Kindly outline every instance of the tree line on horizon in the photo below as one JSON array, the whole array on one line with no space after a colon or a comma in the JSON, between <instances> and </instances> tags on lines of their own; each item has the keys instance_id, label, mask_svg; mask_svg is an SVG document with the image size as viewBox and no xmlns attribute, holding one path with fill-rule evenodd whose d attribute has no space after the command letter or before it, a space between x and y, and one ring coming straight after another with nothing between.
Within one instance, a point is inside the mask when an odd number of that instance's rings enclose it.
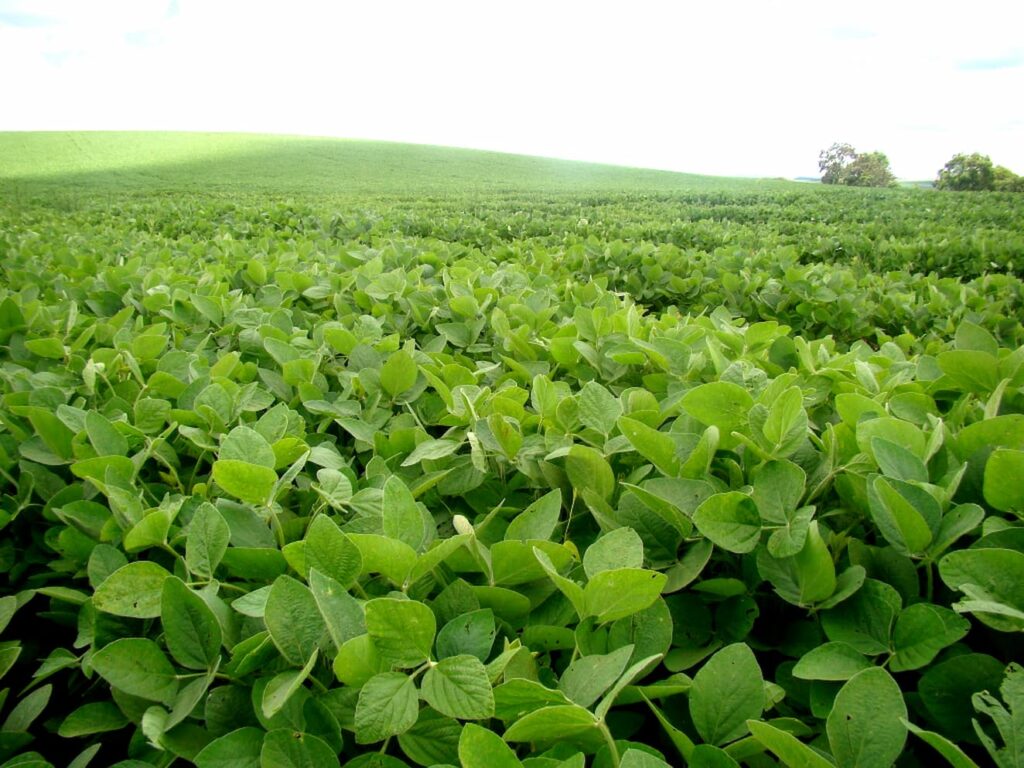
<instances>
[{"instance_id":1,"label":"tree line on horizon","mask_svg":"<svg viewBox=\"0 0 1024 768\"><path fill-rule=\"evenodd\" d=\"M879 151L860 153L850 144L837 142L819 153L819 169L822 183L863 187L890 187L896 185L896 179L890 168L887 156ZM934 185L936 189L959 191L985 191L1024 192L1024 177L1018 175L1006 167L994 165L989 156L978 153L954 155L938 172Z\"/></svg>"}]
</instances>

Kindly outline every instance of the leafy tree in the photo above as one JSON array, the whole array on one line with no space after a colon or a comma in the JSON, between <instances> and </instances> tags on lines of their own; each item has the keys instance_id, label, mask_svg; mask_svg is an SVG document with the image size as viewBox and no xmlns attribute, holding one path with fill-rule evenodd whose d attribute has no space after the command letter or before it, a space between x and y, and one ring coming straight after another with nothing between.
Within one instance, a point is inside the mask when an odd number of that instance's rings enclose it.
<instances>
[{"instance_id":1,"label":"leafy tree","mask_svg":"<svg viewBox=\"0 0 1024 768\"><path fill-rule=\"evenodd\" d=\"M841 179L845 170L857 157L857 153L851 145L843 143L834 143L831 147L819 153L819 169L822 173L822 183L829 184L842 183Z\"/></svg>"},{"instance_id":2,"label":"leafy tree","mask_svg":"<svg viewBox=\"0 0 1024 768\"><path fill-rule=\"evenodd\" d=\"M961 191L993 190L995 185L995 175L992 161L988 156L977 153L967 154L957 154L939 171L935 188Z\"/></svg>"},{"instance_id":3,"label":"leafy tree","mask_svg":"<svg viewBox=\"0 0 1024 768\"><path fill-rule=\"evenodd\" d=\"M895 182L895 177L890 170L888 158L881 152L870 152L858 156L850 165L845 168L842 183L852 186L877 187L892 186Z\"/></svg>"},{"instance_id":4,"label":"leafy tree","mask_svg":"<svg viewBox=\"0 0 1024 768\"><path fill-rule=\"evenodd\" d=\"M822 182L826 184L838 184L850 186L880 187L893 185L895 178L891 172L888 159L884 153L879 152L859 153L849 144L836 143L819 154L819 170L823 173Z\"/></svg>"},{"instance_id":5,"label":"leafy tree","mask_svg":"<svg viewBox=\"0 0 1024 768\"><path fill-rule=\"evenodd\" d=\"M993 170L994 184L993 188L997 191L1022 193L1024 190L1024 177L1019 176L1004 166L995 166Z\"/></svg>"}]
</instances>

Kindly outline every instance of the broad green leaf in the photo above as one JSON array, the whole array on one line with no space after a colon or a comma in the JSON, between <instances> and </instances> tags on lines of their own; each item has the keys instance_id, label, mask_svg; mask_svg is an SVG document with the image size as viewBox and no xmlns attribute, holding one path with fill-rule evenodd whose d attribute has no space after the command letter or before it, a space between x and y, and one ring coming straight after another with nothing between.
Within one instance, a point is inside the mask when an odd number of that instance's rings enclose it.
<instances>
[{"instance_id":1,"label":"broad green leaf","mask_svg":"<svg viewBox=\"0 0 1024 768\"><path fill-rule=\"evenodd\" d=\"M358 547L362 560L361 574L381 573L395 584L400 586L406 581L417 562L417 552L403 541L376 534L350 533L347 537Z\"/></svg>"},{"instance_id":2,"label":"broad green leaf","mask_svg":"<svg viewBox=\"0 0 1024 768\"><path fill-rule=\"evenodd\" d=\"M458 756L463 768L523 768L523 764L517 758L514 751L497 734L486 728L470 723L463 728L459 741Z\"/></svg>"},{"instance_id":3,"label":"broad green leaf","mask_svg":"<svg viewBox=\"0 0 1024 768\"><path fill-rule=\"evenodd\" d=\"M275 645L286 660L294 666L304 666L323 640L326 632L326 628L315 599L307 587L291 577L284 575L274 580L265 608L264 620Z\"/></svg>"},{"instance_id":4,"label":"broad green leaf","mask_svg":"<svg viewBox=\"0 0 1024 768\"><path fill-rule=\"evenodd\" d=\"M364 606L367 631L381 657L396 666L406 668L417 666L430 656L436 632L436 620L432 611L424 604L416 601L391 598L379 598L368 601Z\"/></svg>"},{"instance_id":5,"label":"broad green leaf","mask_svg":"<svg viewBox=\"0 0 1024 768\"><path fill-rule=\"evenodd\" d=\"M583 565L588 577L592 579L600 572L622 568L642 569L644 556L643 542L635 531L627 526L613 530L602 536L584 551Z\"/></svg>"},{"instance_id":6,"label":"broad green leaf","mask_svg":"<svg viewBox=\"0 0 1024 768\"><path fill-rule=\"evenodd\" d=\"M442 659L428 669L423 679L421 694L428 704L443 715L463 720L487 719L494 715L495 707L494 697L486 669L478 658L468 655L459 655Z\"/></svg>"},{"instance_id":7,"label":"broad green leaf","mask_svg":"<svg viewBox=\"0 0 1024 768\"><path fill-rule=\"evenodd\" d=\"M994 508L1001 511L1014 511L1024 514L1024 485L1021 481L1024 476L1024 450L997 449L991 455L985 465L984 474L984 498Z\"/></svg>"},{"instance_id":8,"label":"broad green leaf","mask_svg":"<svg viewBox=\"0 0 1024 768\"><path fill-rule=\"evenodd\" d=\"M565 463L566 473L572 486L580 493L586 490L591 491L604 500L609 500L613 496L615 488L615 477L609 464L601 453L590 447L579 445L573 445L566 456Z\"/></svg>"},{"instance_id":9,"label":"broad green leaf","mask_svg":"<svg viewBox=\"0 0 1024 768\"><path fill-rule=\"evenodd\" d=\"M90 442L99 456L114 455L124 455L128 453L129 447L127 440L107 418L97 411L90 411L86 414L85 425Z\"/></svg>"},{"instance_id":10,"label":"broad green leaf","mask_svg":"<svg viewBox=\"0 0 1024 768\"><path fill-rule=\"evenodd\" d=\"M879 437L873 437L871 441L871 449L883 475L903 481L918 482L924 483L928 482L928 473L924 463L916 454L889 440Z\"/></svg>"},{"instance_id":11,"label":"broad green leaf","mask_svg":"<svg viewBox=\"0 0 1024 768\"><path fill-rule=\"evenodd\" d=\"M161 621L164 632L164 639L173 658L181 665L191 669L203 670L211 668L220 658L222 632L216 617L205 601L175 576L164 580L161 605Z\"/></svg>"},{"instance_id":12,"label":"broad green leaf","mask_svg":"<svg viewBox=\"0 0 1024 768\"><path fill-rule=\"evenodd\" d=\"M194 758L197 768L260 768L260 758L265 731L252 727L242 727L216 738L204 747Z\"/></svg>"},{"instance_id":13,"label":"broad green leaf","mask_svg":"<svg viewBox=\"0 0 1024 768\"><path fill-rule=\"evenodd\" d=\"M761 532L761 521L756 505L750 496L735 490L711 496L699 506L693 516L693 523L702 534L718 546L730 552L741 554L753 551L757 546Z\"/></svg>"},{"instance_id":14,"label":"broad green leaf","mask_svg":"<svg viewBox=\"0 0 1024 768\"><path fill-rule=\"evenodd\" d=\"M298 732L290 728L280 728L268 732L265 736L260 756L260 768L338 768L339 762L336 752L322 739L309 733Z\"/></svg>"},{"instance_id":15,"label":"broad green leaf","mask_svg":"<svg viewBox=\"0 0 1024 768\"><path fill-rule=\"evenodd\" d=\"M396 476L391 476L384 485L383 494L383 531L386 536L407 543L413 550L419 550L423 545L427 537L424 518L420 511L415 499L403 481Z\"/></svg>"},{"instance_id":16,"label":"broad green leaf","mask_svg":"<svg viewBox=\"0 0 1024 768\"><path fill-rule=\"evenodd\" d=\"M822 614L821 625L830 640L849 644L860 652L869 655L876 655L888 652L891 646L891 635L895 620L901 609L902 601L898 592L886 582L867 578L860 590L849 599Z\"/></svg>"},{"instance_id":17,"label":"broad green leaf","mask_svg":"<svg viewBox=\"0 0 1024 768\"><path fill-rule=\"evenodd\" d=\"M130 695L156 702L167 703L173 700L178 688L175 670L163 652L153 641L142 638L122 638L105 646L92 656L92 665L98 674L112 686Z\"/></svg>"},{"instance_id":18,"label":"broad green leaf","mask_svg":"<svg viewBox=\"0 0 1024 768\"><path fill-rule=\"evenodd\" d=\"M682 399L682 405L691 415L703 423L717 427L723 435L729 435L743 425L746 421L746 417L754 403L750 394L743 388L726 380L701 385L689 391Z\"/></svg>"},{"instance_id":19,"label":"broad green leaf","mask_svg":"<svg viewBox=\"0 0 1024 768\"><path fill-rule=\"evenodd\" d=\"M489 609L481 609L461 614L448 622L438 633L436 641L438 659L465 654L473 656L482 662L486 662L489 656L497 633L493 611Z\"/></svg>"},{"instance_id":20,"label":"broad green leaf","mask_svg":"<svg viewBox=\"0 0 1024 768\"><path fill-rule=\"evenodd\" d=\"M573 704L546 707L532 711L515 722L503 735L506 742L539 742L546 743L562 741L579 746L586 751L595 751L604 742L599 731L600 723L595 716L585 708Z\"/></svg>"},{"instance_id":21,"label":"broad green leaf","mask_svg":"<svg viewBox=\"0 0 1024 768\"><path fill-rule=\"evenodd\" d=\"M413 466L425 460L435 460L447 457L456 452L463 443L453 439L440 438L442 439L429 439L420 443L416 447L402 463L402 467Z\"/></svg>"},{"instance_id":22,"label":"broad green leaf","mask_svg":"<svg viewBox=\"0 0 1024 768\"><path fill-rule=\"evenodd\" d=\"M603 385L593 381L589 381L581 388L578 397L580 420L587 426L607 435L614 429L617 420L622 414L622 405Z\"/></svg>"},{"instance_id":23,"label":"broad green leaf","mask_svg":"<svg viewBox=\"0 0 1024 768\"><path fill-rule=\"evenodd\" d=\"M398 672L384 672L374 676L361 688L355 712L356 743L365 744L375 743L407 731L415 724L418 714L417 692L414 683L408 675Z\"/></svg>"},{"instance_id":24,"label":"broad green leaf","mask_svg":"<svg viewBox=\"0 0 1024 768\"><path fill-rule=\"evenodd\" d=\"M947 762L953 768L979 768L977 764L969 757L953 742L936 732L923 729L904 719L903 724L912 733L916 735L936 750Z\"/></svg>"},{"instance_id":25,"label":"broad green leaf","mask_svg":"<svg viewBox=\"0 0 1024 768\"><path fill-rule=\"evenodd\" d=\"M631 748L624 751L619 764L620 768L671 768L668 763L642 750ZM715 768L716 763L700 762L700 757L695 753L691 765L704 765L708 768ZM729 762L717 764L727 766L736 765L736 763L726 756ZM701 745L698 750L702 747L714 749L705 745Z\"/></svg>"},{"instance_id":26,"label":"broad green leaf","mask_svg":"<svg viewBox=\"0 0 1024 768\"><path fill-rule=\"evenodd\" d=\"M589 616L589 605L586 599L584 589L574 581L560 574L554 566L547 554L535 546L533 552L538 561L558 589L570 602L580 618Z\"/></svg>"},{"instance_id":27,"label":"broad green leaf","mask_svg":"<svg viewBox=\"0 0 1024 768\"><path fill-rule=\"evenodd\" d=\"M218 460L235 460L246 463L274 469L276 461L272 447L265 437L254 429L244 426L237 426L225 437L218 452Z\"/></svg>"},{"instance_id":28,"label":"broad green leaf","mask_svg":"<svg viewBox=\"0 0 1024 768\"><path fill-rule=\"evenodd\" d=\"M309 586L331 638L338 649L352 638L365 633L365 624L362 606L342 585L313 568L309 576Z\"/></svg>"},{"instance_id":29,"label":"broad green leaf","mask_svg":"<svg viewBox=\"0 0 1024 768\"><path fill-rule=\"evenodd\" d=\"M901 753L906 740L907 730L901 721L907 717L907 711L900 688L890 675L883 668L873 667L856 674L845 683L836 696L834 705L827 719L826 728L833 755L839 768L879 768L892 765Z\"/></svg>"},{"instance_id":30,"label":"broad green leaf","mask_svg":"<svg viewBox=\"0 0 1024 768\"><path fill-rule=\"evenodd\" d=\"M392 354L381 368L380 373L380 383L384 390L393 398L410 389L416 382L418 371L417 364L411 355L404 350L398 350Z\"/></svg>"},{"instance_id":31,"label":"broad green leaf","mask_svg":"<svg viewBox=\"0 0 1024 768\"><path fill-rule=\"evenodd\" d=\"M619 679L629 661L634 649L634 645L627 645L608 654L599 654L584 656L572 662L562 675L559 684L559 689L573 702L583 707L588 708Z\"/></svg>"},{"instance_id":32,"label":"broad green leaf","mask_svg":"<svg viewBox=\"0 0 1024 768\"><path fill-rule=\"evenodd\" d=\"M997 691L1004 675L1004 664L992 656L978 653L962 653L948 658L927 668L918 682L917 693L930 722L934 723L941 732L958 743L975 742L977 738L970 721L977 716L972 701L973 695L984 690Z\"/></svg>"},{"instance_id":33,"label":"broad green leaf","mask_svg":"<svg viewBox=\"0 0 1024 768\"><path fill-rule=\"evenodd\" d=\"M963 590L965 586L976 586L989 601L1002 604L1017 611L1024 611L1024 553L1014 550L995 548L981 548L952 551L939 561L939 573L946 585L952 589ZM1024 627L1020 620L986 612L979 612L975 614L980 621L996 629L1004 631L1017 631ZM976 592L970 596L978 600L980 594Z\"/></svg>"},{"instance_id":34,"label":"broad green leaf","mask_svg":"<svg viewBox=\"0 0 1024 768\"><path fill-rule=\"evenodd\" d=\"M647 608L659 597L667 579L663 573L637 568L619 568L599 572L587 583L582 595L586 616L594 616L599 623L614 621L639 612Z\"/></svg>"},{"instance_id":35,"label":"broad green leaf","mask_svg":"<svg viewBox=\"0 0 1024 768\"><path fill-rule=\"evenodd\" d=\"M765 722L753 720L748 720L747 725L753 737L778 758L783 764L792 768L834 768L834 764L800 741L790 733Z\"/></svg>"},{"instance_id":36,"label":"broad green leaf","mask_svg":"<svg viewBox=\"0 0 1024 768\"><path fill-rule=\"evenodd\" d=\"M889 664L890 671L897 672L921 668L929 664L942 649L958 641L966 635L970 627L969 622L945 607L924 603L917 603L903 610L897 619L893 634L893 647L895 652Z\"/></svg>"},{"instance_id":37,"label":"broad green leaf","mask_svg":"<svg viewBox=\"0 0 1024 768\"><path fill-rule=\"evenodd\" d=\"M334 521L322 514L315 517L306 532L304 552L305 562L308 569L315 569L339 583L343 588L348 589L354 584L360 574L362 566L362 557L358 548L341 530Z\"/></svg>"},{"instance_id":38,"label":"broad green leaf","mask_svg":"<svg viewBox=\"0 0 1024 768\"><path fill-rule=\"evenodd\" d=\"M457 722L436 712L427 706L420 710L415 726L398 736L399 745L406 756L415 763L425 766L431 766L448 763L453 764L459 761L458 750L463 727Z\"/></svg>"},{"instance_id":39,"label":"broad green leaf","mask_svg":"<svg viewBox=\"0 0 1024 768\"><path fill-rule=\"evenodd\" d=\"M746 721L759 719L766 705L762 673L754 654L745 643L735 643L720 650L696 673L689 696L689 708L695 727L706 743L722 745L742 737L747 733Z\"/></svg>"},{"instance_id":40,"label":"broad green leaf","mask_svg":"<svg viewBox=\"0 0 1024 768\"><path fill-rule=\"evenodd\" d=\"M360 634L346 641L339 649L332 666L334 672L337 679L346 685L355 688L360 687L375 675L390 668L390 664L381 657L368 634Z\"/></svg>"},{"instance_id":41,"label":"broad green leaf","mask_svg":"<svg viewBox=\"0 0 1024 768\"><path fill-rule=\"evenodd\" d=\"M254 504L264 504L268 502L271 493L278 479L276 472L272 468L234 459L218 459L213 465L212 476L218 485L237 499Z\"/></svg>"},{"instance_id":42,"label":"broad green leaf","mask_svg":"<svg viewBox=\"0 0 1024 768\"><path fill-rule=\"evenodd\" d=\"M270 679L263 691L261 699L261 711L264 718L271 719L286 705L291 697L300 689L312 670L318 658L318 652L314 651L309 660L301 670L282 672Z\"/></svg>"},{"instance_id":43,"label":"broad green leaf","mask_svg":"<svg viewBox=\"0 0 1024 768\"><path fill-rule=\"evenodd\" d=\"M161 600L164 582L171 576L166 570L155 563L147 561L136 561L123 566L109 576L96 590L93 596L93 604L97 610L116 615L131 618L155 618L161 616Z\"/></svg>"},{"instance_id":44,"label":"broad green leaf","mask_svg":"<svg viewBox=\"0 0 1024 768\"><path fill-rule=\"evenodd\" d=\"M223 516L214 505L205 502L196 509L189 525L185 548L185 562L190 572L200 577L209 579L220 563L229 544L230 538L230 529Z\"/></svg>"},{"instance_id":45,"label":"broad green leaf","mask_svg":"<svg viewBox=\"0 0 1024 768\"><path fill-rule=\"evenodd\" d=\"M653 464L663 474L669 477L676 477L679 472L679 461L676 451L676 443L670 436L639 421L627 416L623 416L617 420L619 429L638 453Z\"/></svg>"},{"instance_id":46,"label":"broad green leaf","mask_svg":"<svg viewBox=\"0 0 1024 768\"><path fill-rule=\"evenodd\" d=\"M504 538L508 540L530 541L535 539L544 540L550 539L559 522L562 500L561 491L556 488L535 501L513 519L506 530Z\"/></svg>"},{"instance_id":47,"label":"broad green leaf","mask_svg":"<svg viewBox=\"0 0 1024 768\"><path fill-rule=\"evenodd\" d=\"M63 721L58 730L58 735L64 738L73 738L118 730L127 725L129 721L113 701L98 701L85 704L72 711Z\"/></svg>"},{"instance_id":48,"label":"broad green leaf","mask_svg":"<svg viewBox=\"0 0 1024 768\"><path fill-rule=\"evenodd\" d=\"M869 485L869 498L872 518L888 542L903 554L914 554L923 552L933 540L933 531L930 520L938 527L940 514L937 502L924 491L908 484L878 476Z\"/></svg>"},{"instance_id":49,"label":"broad green leaf","mask_svg":"<svg viewBox=\"0 0 1024 768\"><path fill-rule=\"evenodd\" d=\"M1006 673L999 690L1002 700L997 699L991 691L982 691L974 694L972 702L979 715L987 715L992 721L1004 745L999 746L993 738L985 732L979 720L973 720L974 729L994 762L1002 768L1006 766L1019 766L1024 764L1024 741L1020 738L1024 730L1024 667L1017 663L1010 663L1006 669Z\"/></svg>"},{"instance_id":50,"label":"broad green leaf","mask_svg":"<svg viewBox=\"0 0 1024 768\"><path fill-rule=\"evenodd\" d=\"M777 397L768 408L768 414L761 431L772 455L777 458L784 458L793 454L807 438L808 418L803 406L803 396L799 387L790 387Z\"/></svg>"},{"instance_id":51,"label":"broad green leaf","mask_svg":"<svg viewBox=\"0 0 1024 768\"><path fill-rule=\"evenodd\" d=\"M803 655L792 670L793 676L800 679L811 680L845 681L857 673L874 665L864 655L846 643L833 641L817 646Z\"/></svg>"}]
</instances>

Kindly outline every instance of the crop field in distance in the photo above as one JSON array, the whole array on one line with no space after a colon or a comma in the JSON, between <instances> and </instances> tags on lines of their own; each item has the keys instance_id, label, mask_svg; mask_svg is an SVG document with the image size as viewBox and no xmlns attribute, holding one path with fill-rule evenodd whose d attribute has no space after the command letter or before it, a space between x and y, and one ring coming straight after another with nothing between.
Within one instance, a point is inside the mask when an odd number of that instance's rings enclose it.
<instances>
[{"instance_id":1,"label":"crop field in distance","mask_svg":"<svg viewBox=\"0 0 1024 768\"><path fill-rule=\"evenodd\" d=\"M1024 766L1024 195L920 189L851 189L781 180L728 179L438 147L247 134L0 133L0 768L115 766L119 768L548 768Z\"/></svg>"}]
</instances>

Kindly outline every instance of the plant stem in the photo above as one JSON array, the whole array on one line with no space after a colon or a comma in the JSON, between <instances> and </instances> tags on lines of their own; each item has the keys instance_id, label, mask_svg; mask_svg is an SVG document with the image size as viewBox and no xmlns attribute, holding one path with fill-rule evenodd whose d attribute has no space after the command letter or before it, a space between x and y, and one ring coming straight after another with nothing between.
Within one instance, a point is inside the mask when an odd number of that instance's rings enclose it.
<instances>
[{"instance_id":1,"label":"plant stem","mask_svg":"<svg viewBox=\"0 0 1024 768\"><path fill-rule=\"evenodd\" d=\"M600 730L608 748L612 768L619 768L620 762L620 758L616 743L605 722L602 721L599 726Z\"/></svg>"}]
</instances>

